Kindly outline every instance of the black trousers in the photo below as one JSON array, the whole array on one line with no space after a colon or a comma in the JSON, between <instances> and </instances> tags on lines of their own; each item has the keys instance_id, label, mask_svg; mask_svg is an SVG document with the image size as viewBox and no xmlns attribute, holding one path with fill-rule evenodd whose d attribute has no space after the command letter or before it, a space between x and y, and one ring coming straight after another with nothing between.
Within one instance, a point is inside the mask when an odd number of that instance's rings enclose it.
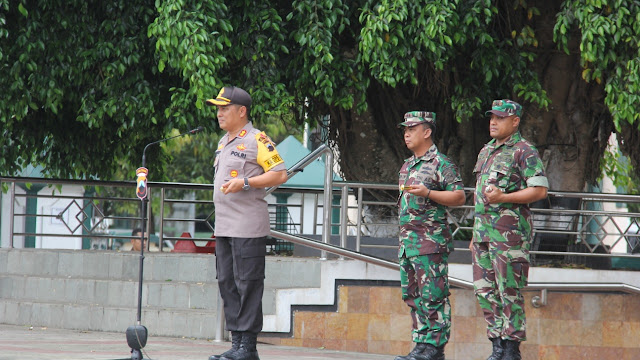
<instances>
[{"instance_id":1,"label":"black trousers","mask_svg":"<svg viewBox=\"0 0 640 360\"><path fill-rule=\"evenodd\" d=\"M227 330L247 332L258 334L262 329L263 323L262 300L264 290L266 243L266 237L252 238L216 237L216 267L219 289L223 302Z\"/></svg>"}]
</instances>

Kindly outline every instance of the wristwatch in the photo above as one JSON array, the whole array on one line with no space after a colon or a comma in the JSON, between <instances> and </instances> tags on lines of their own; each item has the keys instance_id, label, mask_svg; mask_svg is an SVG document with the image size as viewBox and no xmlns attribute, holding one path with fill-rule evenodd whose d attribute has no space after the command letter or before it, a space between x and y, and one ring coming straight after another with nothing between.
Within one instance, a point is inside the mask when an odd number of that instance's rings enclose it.
<instances>
[{"instance_id":1,"label":"wristwatch","mask_svg":"<svg viewBox=\"0 0 640 360\"><path fill-rule=\"evenodd\" d=\"M250 189L250 184L249 186L248 178L246 177L244 177L244 186L241 188L246 191Z\"/></svg>"}]
</instances>

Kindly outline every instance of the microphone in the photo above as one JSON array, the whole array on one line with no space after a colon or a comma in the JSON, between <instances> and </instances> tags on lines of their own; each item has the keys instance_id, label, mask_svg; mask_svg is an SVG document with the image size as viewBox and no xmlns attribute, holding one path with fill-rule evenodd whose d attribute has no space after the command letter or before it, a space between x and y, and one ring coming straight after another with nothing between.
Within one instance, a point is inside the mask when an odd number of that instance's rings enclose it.
<instances>
[{"instance_id":1,"label":"microphone","mask_svg":"<svg viewBox=\"0 0 640 360\"><path fill-rule=\"evenodd\" d=\"M204 130L205 129L201 126L198 126L198 127L189 131L190 134L195 134Z\"/></svg>"},{"instance_id":2,"label":"microphone","mask_svg":"<svg viewBox=\"0 0 640 360\"><path fill-rule=\"evenodd\" d=\"M149 146L156 144L173 139L187 135L190 135L195 134L204 130L203 126L198 126L198 127L181 134L167 138L152 142L147 144L144 149L143 151L142 160L142 167L145 167L146 161L146 151Z\"/></svg>"}]
</instances>

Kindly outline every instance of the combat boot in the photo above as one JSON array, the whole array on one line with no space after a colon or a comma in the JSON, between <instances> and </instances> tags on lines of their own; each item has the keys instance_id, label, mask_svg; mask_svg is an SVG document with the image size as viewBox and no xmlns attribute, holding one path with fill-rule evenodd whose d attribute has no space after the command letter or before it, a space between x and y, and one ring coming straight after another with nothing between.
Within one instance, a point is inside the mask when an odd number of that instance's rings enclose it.
<instances>
[{"instance_id":1,"label":"combat boot","mask_svg":"<svg viewBox=\"0 0 640 360\"><path fill-rule=\"evenodd\" d=\"M522 359L521 354L519 348L520 343L519 341L511 340L505 340L504 343L504 354L502 358L502 360L520 360Z\"/></svg>"},{"instance_id":2,"label":"combat boot","mask_svg":"<svg viewBox=\"0 0 640 360\"><path fill-rule=\"evenodd\" d=\"M493 348L491 356L486 360L499 360L503 359L504 351L504 342L505 341L500 338L491 338L490 340L493 344Z\"/></svg>"},{"instance_id":3,"label":"combat boot","mask_svg":"<svg viewBox=\"0 0 640 360\"><path fill-rule=\"evenodd\" d=\"M397 360L408 360L412 359L412 356L421 353L427 348L427 344L425 343L416 343L414 349L410 351L408 355L404 356L398 356L394 359Z\"/></svg>"},{"instance_id":4,"label":"combat boot","mask_svg":"<svg viewBox=\"0 0 640 360\"><path fill-rule=\"evenodd\" d=\"M444 351L444 346L436 347L430 344L426 344L426 348L420 353L413 355L408 359L412 360L445 360Z\"/></svg>"},{"instance_id":5,"label":"combat boot","mask_svg":"<svg viewBox=\"0 0 640 360\"><path fill-rule=\"evenodd\" d=\"M260 360L257 350L256 346L257 342L257 334L252 333L248 332L243 332L242 339L238 350L229 355L220 358L220 360Z\"/></svg>"},{"instance_id":6,"label":"combat boot","mask_svg":"<svg viewBox=\"0 0 640 360\"><path fill-rule=\"evenodd\" d=\"M229 356L239 349L241 342L243 333L238 331L232 331L231 333L232 343L232 348L223 353L219 355L213 355L209 357L209 360L218 360L222 358L223 357Z\"/></svg>"}]
</instances>

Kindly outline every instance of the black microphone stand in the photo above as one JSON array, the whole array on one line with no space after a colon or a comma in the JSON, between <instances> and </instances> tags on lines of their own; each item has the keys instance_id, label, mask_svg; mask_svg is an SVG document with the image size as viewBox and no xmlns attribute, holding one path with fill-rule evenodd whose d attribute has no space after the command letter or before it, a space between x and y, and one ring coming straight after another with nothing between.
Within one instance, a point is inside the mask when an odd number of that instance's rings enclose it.
<instances>
[{"instance_id":1,"label":"black microphone stand","mask_svg":"<svg viewBox=\"0 0 640 360\"><path fill-rule=\"evenodd\" d=\"M147 144L143 150L142 159L142 166L136 170L137 179L136 194L141 200L140 210L141 214L141 236L140 234L141 245L139 263L138 298L137 311L137 320L136 325L129 326L126 331L126 336L127 342L131 350L131 360L139 360L143 359L141 349L145 347L147 342L148 334L147 328L141 324L142 299L144 254L146 229L145 214L148 201L147 197L148 193L147 181L148 169L146 169L146 151L149 146L183 136L197 133L203 130L202 125L187 132L168 138L157 141Z\"/></svg>"}]
</instances>

